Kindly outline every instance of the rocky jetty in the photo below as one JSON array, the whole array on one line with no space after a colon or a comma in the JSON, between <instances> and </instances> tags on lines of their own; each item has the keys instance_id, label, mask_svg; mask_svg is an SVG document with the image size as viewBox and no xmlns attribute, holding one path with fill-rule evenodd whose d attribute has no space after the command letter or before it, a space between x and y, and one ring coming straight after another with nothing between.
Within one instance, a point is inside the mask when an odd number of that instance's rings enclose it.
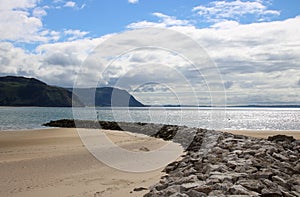
<instances>
[{"instance_id":1,"label":"rocky jetty","mask_svg":"<svg viewBox=\"0 0 300 197\"><path fill-rule=\"evenodd\" d=\"M150 188L150 192L145 195L145 197L156 196L196 197L203 196L258 196L267 197L286 196L284 197L300 196L300 141L297 141L291 137L283 136L275 136L268 139L270 140L259 139L226 133L202 130L197 133L182 160L171 163L163 170L168 174L161 178L160 182ZM215 143L204 143L208 139L216 139Z\"/></svg>"},{"instance_id":2,"label":"rocky jetty","mask_svg":"<svg viewBox=\"0 0 300 197\"><path fill-rule=\"evenodd\" d=\"M47 126L70 127L98 128L116 130L124 130L148 135L179 143L185 148L186 152L180 161L176 161L166 166L164 170L166 173L156 185L150 187L150 191L144 197L150 197L171 196L175 197L224 196L251 196L274 197L278 196L291 197L300 197L300 141L290 136L280 135L270 137L267 139L260 139L238 135L203 129L194 128L190 128L183 126L140 123L120 123L104 121L87 121L59 120L44 124Z\"/></svg>"}]
</instances>

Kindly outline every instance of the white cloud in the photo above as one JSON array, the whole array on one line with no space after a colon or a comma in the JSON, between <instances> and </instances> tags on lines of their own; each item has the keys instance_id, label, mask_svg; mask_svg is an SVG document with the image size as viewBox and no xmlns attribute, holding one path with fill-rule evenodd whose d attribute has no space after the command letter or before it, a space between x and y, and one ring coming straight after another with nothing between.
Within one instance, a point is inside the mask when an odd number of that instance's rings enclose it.
<instances>
[{"instance_id":1,"label":"white cloud","mask_svg":"<svg viewBox=\"0 0 300 197\"><path fill-rule=\"evenodd\" d=\"M299 104L300 88L299 84L300 68L300 34L299 36L300 29L299 25L300 21L300 16L288 19L282 21L264 22L248 24L241 24L236 21L230 20L225 20L214 24L209 28L205 28L199 29L193 26L171 26L170 28L188 35L203 46L218 66L227 89L228 102L231 104L241 104L274 102L281 103L287 102ZM157 63L169 65L173 62L181 63L165 55L161 56L156 56ZM144 55L138 55L130 60L131 63L138 63L143 61L150 61ZM144 22L134 24L142 27L146 24L157 26L167 27L164 23L143 21ZM200 82L198 85L195 80L193 84L196 90L203 91ZM182 67L184 72L191 78L196 77L192 75L188 75L187 67ZM148 95L143 96L142 100L147 100ZM170 37L169 42L175 42ZM121 65L125 65L124 61Z\"/></svg>"},{"instance_id":2,"label":"white cloud","mask_svg":"<svg viewBox=\"0 0 300 197\"><path fill-rule=\"evenodd\" d=\"M263 1L257 0L247 1L235 0L233 1L214 1L210 2L207 6L200 5L193 8L193 12L194 11L200 16L204 18L213 22L218 22L224 20L238 20L242 17L249 15L257 16L256 17L258 22L259 21L265 20L269 17L279 16L280 15L280 11L274 10L269 10L267 6Z\"/></svg>"},{"instance_id":3,"label":"white cloud","mask_svg":"<svg viewBox=\"0 0 300 197\"><path fill-rule=\"evenodd\" d=\"M169 16L161 13L155 12L155 13L151 14L159 19L159 21L158 22L140 21L141 22L132 23L127 26L128 29L134 29L150 27L164 27L181 26L186 26L190 25L190 21L186 20L180 20L173 16Z\"/></svg>"},{"instance_id":4,"label":"white cloud","mask_svg":"<svg viewBox=\"0 0 300 197\"><path fill-rule=\"evenodd\" d=\"M224 0L218 2L225 5L228 13L224 13L220 10L207 12L210 19L219 19L211 27L199 29L186 20L182 20L160 13L152 13L158 18L158 22L143 21L130 24L126 28L133 29L147 27L165 27L181 32L189 36L202 46L219 67L225 84L229 103L242 104L253 102L284 102L297 103L300 95L300 57L300 16L281 21L264 22L249 24L240 24L235 18L249 14L261 16L270 14L276 16L276 11L269 10L261 1L255 1L255 4L239 1L231 1L237 4L224 4ZM61 31L55 31L44 28L41 18L47 14L45 8L41 8L36 1L11 1L6 4L0 5L0 25L7 31L0 31L0 66L1 74L20 75L38 78L50 84L72 87L75 78L80 69L81 64L92 50L110 35L95 39L87 38L88 32L79 30L68 29ZM174 72L174 68L189 79L195 91L204 96L199 99L203 102L208 102L207 97L208 93L205 81L181 58L171 53L156 52L152 50L133 53L115 62L105 74L103 84L113 85L125 74L126 87L130 90L137 90L134 95L149 103L155 100L166 103L167 96L159 86L139 88L140 83L144 81L157 81L161 82L160 86L169 87L173 90L179 92L185 104L189 104L189 93L182 86L178 73ZM61 41L61 37L67 41L63 42L41 44L31 53L6 41L11 40L15 42L46 42L50 40ZM97 77L99 62L91 61L91 67L88 69L86 79ZM146 90L159 90L159 94L147 94ZM170 37L166 42L181 42ZM243 8L238 12L237 6ZM199 8L194 10L199 13ZM151 62L155 66L150 66ZM184 46L190 48L193 46Z\"/></svg>"},{"instance_id":5,"label":"white cloud","mask_svg":"<svg viewBox=\"0 0 300 197\"><path fill-rule=\"evenodd\" d=\"M37 7L38 0L32 0L26 1L24 0L20 1L14 0L9 1L0 1L0 23L1 29L6 31L0 31L0 40L6 40L26 42L40 41L44 42L50 39L40 35L40 31L43 29L43 25L41 17L46 14L45 10ZM33 15L31 13L33 8Z\"/></svg>"},{"instance_id":6,"label":"white cloud","mask_svg":"<svg viewBox=\"0 0 300 197\"><path fill-rule=\"evenodd\" d=\"M129 3L134 4L139 2L139 0L128 0Z\"/></svg>"},{"instance_id":7,"label":"white cloud","mask_svg":"<svg viewBox=\"0 0 300 197\"><path fill-rule=\"evenodd\" d=\"M44 8L38 7L34 8L34 9L32 13L33 16L38 18L42 18L42 17L47 15L47 13Z\"/></svg>"},{"instance_id":8,"label":"white cloud","mask_svg":"<svg viewBox=\"0 0 300 197\"><path fill-rule=\"evenodd\" d=\"M45 43L53 41L57 41L64 38L68 40L73 40L82 38L88 34L88 32L77 30L62 30L63 32L54 31L46 28L43 23L43 19L47 14L47 9L53 9L54 7L50 5L41 6L40 0L12 0L4 2L0 0L0 25L1 29L6 31L0 31L0 41L9 41L19 43ZM75 2L69 1L65 3L66 6L73 7L77 9L81 9L85 7L85 3L79 8ZM53 3L63 3L63 1L57 1Z\"/></svg>"},{"instance_id":9,"label":"white cloud","mask_svg":"<svg viewBox=\"0 0 300 197\"><path fill-rule=\"evenodd\" d=\"M69 1L65 3L64 6L65 7L71 7L72 8L76 6L76 2L70 1Z\"/></svg>"},{"instance_id":10,"label":"white cloud","mask_svg":"<svg viewBox=\"0 0 300 197\"><path fill-rule=\"evenodd\" d=\"M69 29L70 30L65 30L64 33L65 35L69 36L68 39L70 41L80 39L87 35L89 32L77 30L73 30Z\"/></svg>"}]
</instances>

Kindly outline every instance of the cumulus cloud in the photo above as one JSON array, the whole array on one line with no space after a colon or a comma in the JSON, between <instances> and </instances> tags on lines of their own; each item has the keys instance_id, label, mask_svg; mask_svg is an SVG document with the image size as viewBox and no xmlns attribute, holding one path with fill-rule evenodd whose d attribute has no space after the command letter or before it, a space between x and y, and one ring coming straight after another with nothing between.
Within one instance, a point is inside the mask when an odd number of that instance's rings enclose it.
<instances>
[{"instance_id":1,"label":"cumulus cloud","mask_svg":"<svg viewBox=\"0 0 300 197\"><path fill-rule=\"evenodd\" d=\"M80 39L87 35L89 32L77 30L67 29L69 30L65 30L64 33L65 35L69 36L68 39L69 40L71 41L72 40Z\"/></svg>"},{"instance_id":2,"label":"cumulus cloud","mask_svg":"<svg viewBox=\"0 0 300 197\"><path fill-rule=\"evenodd\" d=\"M32 13L33 16L38 18L42 18L42 17L47 15L47 13L44 8L38 7L34 8L34 9Z\"/></svg>"},{"instance_id":3,"label":"cumulus cloud","mask_svg":"<svg viewBox=\"0 0 300 197\"><path fill-rule=\"evenodd\" d=\"M29 43L33 43L35 44L40 42L43 43L59 40L63 34L69 40L82 39L88 32L77 30L64 30L64 32L60 32L52 30L45 28L43 23L43 19L47 14L47 9L54 9L50 6L41 6L40 0L12 0L10 1L0 1L0 24L1 28L6 31L0 31L0 41L7 41ZM65 3L65 6L69 7L73 7L77 9L81 9L86 5L84 4L80 7L74 2L70 1ZM63 3L63 1L58 1L55 3Z\"/></svg>"},{"instance_id":4,"label":"cumulus cloud","mask_svg":"<svg viewBox=\"0 0 300 197\"><path fill-rule=\"evenodd\" d=\"M134 4L138 3L140 1L138 0L128 0L129 3Z\"/></svg>"},{"instance_id":5,"label":"cumulus cloud","mask_svg":"<svg viewBox=\"0 0 300 197\"><path fill-rule=\"evenodd\" d=\"M0 40L23 41L21 42L46 41L50 39L39 34L43 27L43 24L40 18L41 16L46 15L46 11L41 8L37 7L38 0L22 1L13 0L11 1L0 1L0 23L1 29L6 31L0 31ZM33 8L33 16L31 14Z\"/></svg>"},{"instance_id":6,"label":"cumulus cloud","mask_svg":"<svg viewBox=\"0 0 300 197\"><path fill-rule=\"evenodd\" d=\"M151 14L159 19L159 22L141 21L134 23L132 23L127 26L128 29L134 29L152 27L156 27L160 28L164 27L181 26L187 26L191 25L189 20L180 20L173 16L169 16L161 13L156 12Z\"/></svg>"},{"instance_id":7,"label":"cumulus cloud","mask_svg":"<svg viewBox=\"0 0 300 197\"><path fill-rule=\"evenodd\" d=\"M300 27L296 24L300 24L300 17L296 17L280 21L263 22L248 24L241 24L236 21L222 21L214 24L208 28L203 28L199 29L194 26L185 26L179 25L171 26L170 28L188 35L200 44L208 53L219 69L224 81L223 85L226 90L229 104L270 104L273 102L287 102L297 104L300 91L300 87L295 85L300 83L295 81L300 76L300 38L298 32L300 32ZM205 81L201 80L191 80L195 90L201 94L206 91ZM131 61L134 63L139 63L150 60L144 55L141 54L132 56ZM180 64L180 61L170 58L165 55L159 56L155 57L165 64L170 65L167 60ZM182 66L182 72L191 79L196 78L193 74L195 71L189 71L188 65ZM158 22L154 24L165 26ZM173 43L172 37L168 41ZM144 95L143 99L150 95Z\"/></svg>"},{"instance_id":8,"label":"cumulus cloud","mask_svg":"<svg viewBox=\"0 0 300 197\"><path fill-rule=\"evenodd\" d=\"M76 6L76 2L70 1L69 1L65 3L64 6L65 7L71 7L72 8Z\"/></svg>"},{"instance_id":9,"label":"cumulus cloud","mask_svg":"<svg viewBox=\"0 0 300 197\"><path fill-rule=\"evenodd\" d=\"M214 73L210 74L210 68L204 67L200 72L182 57L174 52L161 50L147 49L124 54L111 64L104 72L99 74L99 68L104 69L97 59L89 59L88 66L84 80L101 78L100 85L116 85L131 91L139 99L148 104L171 104L178 103L179 98L181 104L198 104L190 97L197 93L197 100L203 104L210 104L210 91L207 85L225 87L229 104L244 104L297 103L300 95L300 36L300 16L280 21L245 24L236 19L241 16L256 15L258 20L266 16L276 16L280 12L270 10L262 1L223 1L213 2L204 8L199 7L193 8L195 12L215 21L209 28L198 28L192 25L190 21L180 19L160 13L153 13L158 21L142 21L130 24L126 27L132 29L148 27L155 27L168 28L185 34L189 36L205 49L218 68L223 81L214 80ZM30 77L36 77L50 84L68 87L72 87L77 74L82 70L81 65L96 47L112 35L108 35L98 38L87 38L88 32L79 30L66 29L61 31L56 31L45 29L41 20L47 13L47 8L40 7L37 0L19 2L11 0L0 6L0 25L7 31L0 31L0 63L1 75L22 75ZM7 41L12 40L16 42L41 42L33 52L29 52ZM169 38L160 42L179 44L190 50L194 47L173 37ZM132 37L124 44L129 45L135 42L136 38ZM218 9L221 4L228 13ZM50 39L58 42L54 43L47 43ZM114 49L119 45L112 45L110 49ZM65 5L65 1L60 1L61 5ZM7 20L12 22L7 25ZM206 78L210 78L209 83Z\"/></svg>"},{"instance_id":10,"label":"cumulus cloud","mask_svg":"<svg viewBox=\"0 0 300 197\"><path fill-rule=\"evenodd\" d=\"M193 11L197 13L200 17L202 17L207 20L215 22L219 21L228 20L238 20L242 17L249 15L255 16L257 20L257 21L261 21L266 20L270 17L275 17L280 15L280 11L276 10L272 10L268 9L268 7L267 3L259 0L243 1L239 0L236 0L232 1L214 1L210 2L207 6L201 5L197 6L193 8Z\"/></svg>"}]
</instances>

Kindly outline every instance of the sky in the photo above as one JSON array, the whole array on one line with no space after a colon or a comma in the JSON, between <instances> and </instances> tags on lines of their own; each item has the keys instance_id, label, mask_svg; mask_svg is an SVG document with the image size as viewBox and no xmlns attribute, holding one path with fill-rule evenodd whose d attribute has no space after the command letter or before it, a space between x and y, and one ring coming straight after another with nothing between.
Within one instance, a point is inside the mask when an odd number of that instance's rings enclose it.
<instances>
[{"instance_id":1,"label":"sky","mask_svg":"<svg viewBox=\"0 0 300 197\"><path fill-rule=\"evenodd\" d=\"M201 105L219 104L234 105L275 105L279 104L300 105L300 0L218 0L214 1L200 0L95 0L0 0L0 76L13 75L18 76L35 77L51 85L66 87L73 87L80 78L83 85L114 86L127 90L145 104L170 104ZM206 57L210 62L199 66L186 57ZM110 54L131 48L135 50L123 52L119 57L103 57L104 53ZM100 57L114 60L108 65L100 65ZM144 47L139 49L133 48L142 43L149 43L153 48ZM108 43L116 48L103 52ZM125 36L126 42L116 42ZM159 47L169 45L169 49ZM194 47L193 42L201 48ZM125 34L133 31L133 35ZM159 32L153 33L152 28ZM96 57L94 52L99 52ZM178 53L180 50L184 55Z\"/></svg>"}]
</instances>

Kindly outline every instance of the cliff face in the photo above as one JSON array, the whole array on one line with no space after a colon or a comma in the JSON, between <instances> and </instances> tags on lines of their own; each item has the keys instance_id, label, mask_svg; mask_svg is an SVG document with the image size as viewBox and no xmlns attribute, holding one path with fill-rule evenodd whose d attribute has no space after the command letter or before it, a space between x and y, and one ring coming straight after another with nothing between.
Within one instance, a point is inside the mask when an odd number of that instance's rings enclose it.
<instances>
[{"instance_id":1,"label":"cliff face","mask_svg":"<svg viewBox=\"0 0 300 197\"><path fill-rule=\"evenodd\" d=\"M72 93L69 91L63 88L52 86L50 86L45 83L33 78L18 77L12 76L5 77L0 77L0 106L28 106L51 107L72 107ZM79 106L83 106L82 102L75 96L74 99L74 105Z\"/></svg>"}]
</instances>

